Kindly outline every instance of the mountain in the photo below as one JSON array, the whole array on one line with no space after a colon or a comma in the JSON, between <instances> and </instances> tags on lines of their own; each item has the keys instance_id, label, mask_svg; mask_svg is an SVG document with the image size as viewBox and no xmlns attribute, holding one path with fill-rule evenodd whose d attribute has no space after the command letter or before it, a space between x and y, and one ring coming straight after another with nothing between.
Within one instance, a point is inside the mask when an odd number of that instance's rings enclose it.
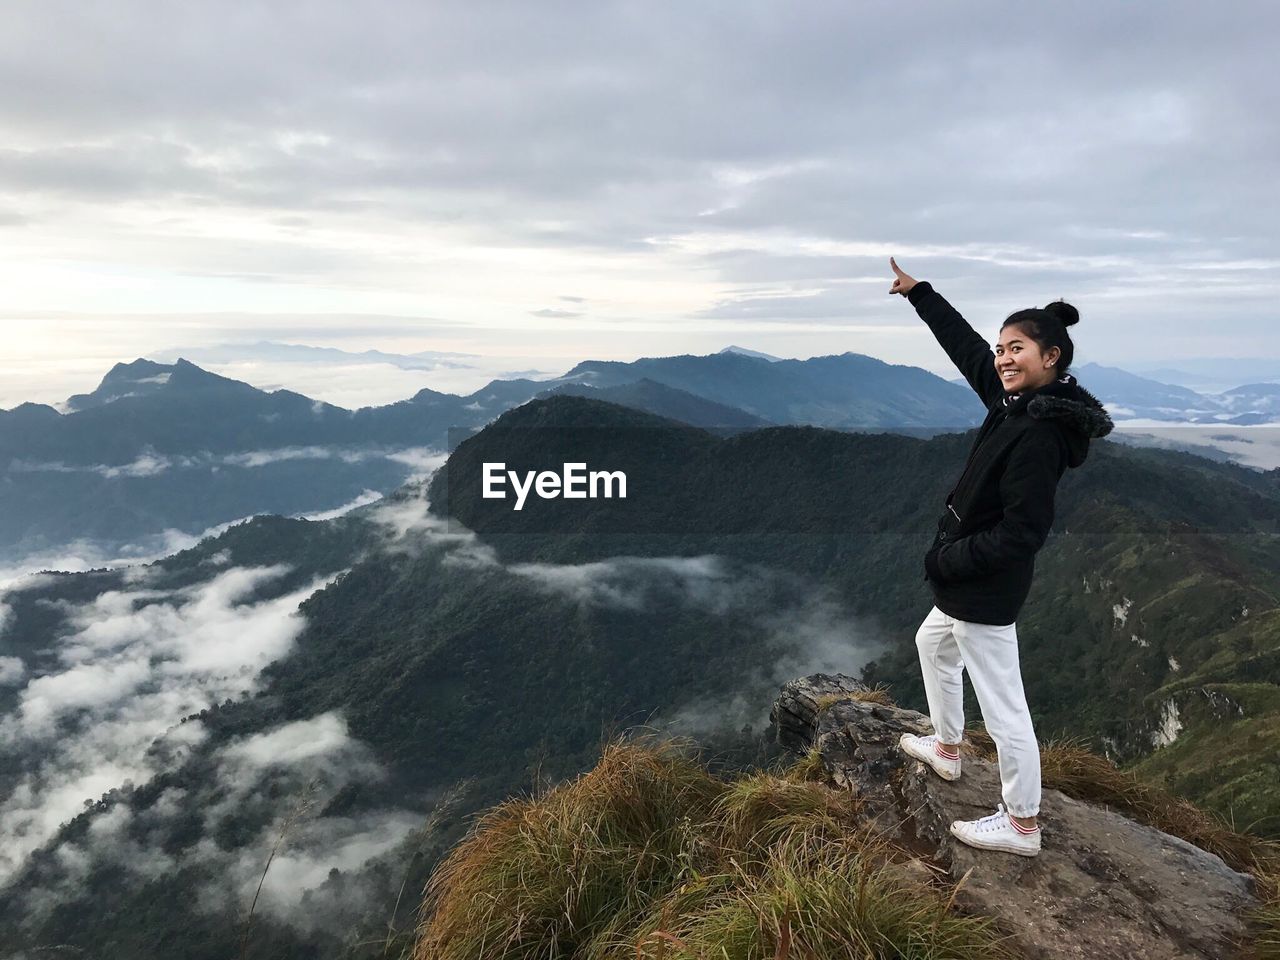
<instances>
[{"instance_id":1,"label":"mountain","mask_svg":"<svg viewBox=\"0 0 1280 960\"><path fill-rule=\"evenodd\" d=\"M1243 357L1204 357L1182 358L1176 361L1176 369L1171 369L1167 362L1136 362L1129 367L1138 374L1208 393L1220 392L1242 383L1276 381L1280 380L1280 359L1253 356Z\"/></svg>"},{"instance_id":2,"label":"mountain","mask_svg":"<svg viewBox=\"0 0 1280 960\"><path fill-rule=\"evenodd\" d=\"M1116 407L1116 421L1138 417L1172 420L1187 420L1198 412L1202 413L1217 409L1211 399L1193 390L1135 375L1124 370L1093 363L1072 366L1072 373L1096 396L1110 408ZM948 379L949 383L967 387L967 381L961 377Z\"/></svg>"},{"instance_id":3,"label":"mountain","mask_svg":"<svg viewBox=\"0 0 1280 960\"><path fill-rule=\"evenodd\" d=\"M1241 425L1277 422L1280 418L1280 383L1244 384L1218 394L1205 394L1136 376L1125 371L1096 364L1085 364L1079 369L1080 377L1103 402L1115 408L1122 416L1181 422Z\"/></svg>"},{"instance_id":4,"label":"mountain","mask_svg":"<svg viewBox=\"0 0 1280 960\"><path fill-rule=\"evenodd\" d=\"M591 563L617 553L725 551L744 561L774 564L836 584L856 614L873 614L890 634L901 639L869 668L868 678L889 681L908 703L923 700L911 637L923 616L920 559L951 473L937 465L963 462L967 438L953 434L924 441L892 435L852 435L802 428L772 428L716 440L696 431L659 429L630 415L622 422L604 407L560 398L515 409L460 446L431 482L432 509L476 531L508 562ZM1063 477L1058 493L1056 529L1038 562L1037 581L1018 630L1025 639L1024 677L1043 735L1084 735L1122 761L1131 762L1180 739L1192 745L1206 722L1204 749L1217 742L1213 714L1199 707L1219 686L1261 730L1280 729L1276 660L1280 645L1272 626L1278 598L1269 586L1280 569L1280 470L1262 473L1181 453L1129 447L1105 441L1093 444L1087 464ZM570 459L587 460L588 468L626 471L629 499L532 500L518 513L509 501L480 497L483 463L500 459L517 471L554 469ZM1269 734L1236 752L1239 761L1211 787L1208 780L1178 781L1185 793L1247 822L1278 823L1279 810L1249 761L1256 746L1278 742ZM1170 717L1189 716L1195 721L1171 732Z\"/></svg>"},{"instance_id":5,"label":"mountain","mask_svg":"<svg viewBox=\"0 0 1280 960\"><path fill-rule=\"evenodd\" d=\"M1217 381L1213 377L1200 374L1194 374L1185 370L1166 367L1157 367L1152 369L1142 369L1142 375L1150 379L1199 391L1203 389L1211 393L1213 386Z\"/></svg>"},{"instance_id":6,"label":"mountain","mask_svg":"<svg viewBox=\"0 0 1280 960\"><path fill-rule=\"evenodd\" d=\"M1220 394L1205 393L1096 363L1086 363L1073 368L1073 372L1114 414L1118 423L1128 419L1149 419L1177 424L1192 423L1237 423L1240 416L1252 417L1252 422L1268 422L1280 415L1273 399L1280 393L1280 384L1246 384Z\"/></svg>"},{"instance_id":7,"label":"mountain","mask_svg":"<svg viewBox=\"0 0 1280 960\"><path fill-rule=\"evenodd\" d=\"M173 368L148 360L140 358L132 363L117 363L104 378L97 389L91 393L72 396L66 403L66 412L77 412L90 407L99 406L128 397L149 395L167 384L175 372L188 378L190 385L198 384L205 372L184 363L183 368Z\"/></svg>"},{"instance_id":8,"label":"mountain","mask_svg":"<svg viewBox=\"0 0 1280 960\"><path fill-rule=\"evenodd\" d=\"M0 420L0 459L18 458L26 462L56 462L66 465L126 465L146 451L162 456L190 456L316 445L365 446L392 443L402 446L440 445L445 429L455 424L477 426L485 421L481 391L467 397L424 391L404 402L352 411L314 400L287 390L261 391L244 382L218 376L182 359L169 366L142 360L114 366L94 392L70 398L67 405L75 410L56 421L47 419L48 429L15 437L8 420ZM534 381L514 381L503 384L512 398L527 399L544 386Z\"/></svg>"},{"instance_id":9,"label":"mountain","mask_svg":"<svg viewBox=\"0 0 1280 960\"><path fill-rule=\"evenodd\" d=\"M1261 422L1274 422L1280 419L1280 383L1245 384L1219 394L1217 401L1230 412L1242 415L1263 418Z\"/></svg>"},{"instance_id":10,"label":"mountain","mask_svg":"<svg viewBox=\"0 0 1280 960\"><path fill-rule=\"evenodd\" d=\"M113 367L95 391L70 398L65 416L48 406L27 404L0 413L0 556L12 562L38 554L56 560L74 541L89 542L100 556L156 554L170 544L257 513L320 514L385 493L434 464L460 441L508 409L557 390L598 397L699 426L744 429L775 424L806 424L848 430L890 430L920 436L974 426L982 410L970 391L913 367L894 366L853 353L805 360L767 360L730 349L715 355L648 358L628 363L587 361L555 380L497 379L465 397L425 388L401 403L350 411L285 390L268 392L204 370L184 359L166 365L143 359ZM1237 428L1274 420L1277 398L1270 384L1246 384L1215 399L1106 367L1089 364L1081 368L1082 379L1113 407L1120 422L1131 415L1162 419L1171 426L1124 433L1123 442L1176 449L1268 469L1275 456L1256 435L1187 433L1183 420Z\"/></svg>"},{"instance_id":11,"label":"mountain","mask_svg":"<svg viewBox=\"0 0 1280 960\"><path fill-rule=\"evenodd\" d=\"M995 919L1019 956L1072 960L1085 956L1178 958L1188 960L1234 955L1241 940L1264 946L1277 924L1260 934L1254 920L1280 867L1276 851L1256 838L1240 835L1156 787L1134 781L1101 758L1070 743L1041 746L1043 842L1031 868L1038 882L1025 883L1029 863L1021 858L994 855L957 842L948 829L952 822L988 815L1002 790L993 744L982 729L967 731L959 779L949 783L901 751L898 741L903 734L923 735L932 731L928 715L896 707L884 694L845 676L816 675L787 682L771 711L780 739L797 762L792 778L825 785L858 798L855 824L890 844L893 863L923 857L936 871L919 871L920 880L946 879L944 895L962 917ZM912 897L913 888L891 887L898 896ZM1054 892L1046 899L1040 883Z\"/></svg>"},{"instance_id":12,"label":"mountain","mask_svg":"<svg viewBox=\"0 0 1280 960\"><path fill-rule=\"evenodd\" d=\"M580 383L565 384L539 394L540 397L555 394L584 396L632 408L698 427L748 429L770 425L768 421L738 409L710 401L683 390L676 389L646 378L635 382L602 388Z\"/></svg>"},{"instance_id":13,"label":"mountain","mask_svg":"<svg viewBox=\"0 0 1280 960\"><path fill-rule=\"evenodd\" d=\"M1072 371L1104 404L1124 409L1123 417L1184 421L1192 420L1218 412L1218 405L1194 391L1134 375L1123 370L1094 363L1087 363Z\"/></svg>"},{"instance_id":14,"label":"mountain","mask_svg":"<svg viewBox=\"0 0 1280 960\"><path fill-rule=\"evenodd\" d=\"M1167 422L1173 427L1190 424L1250 425L1280 421L1280 384L1268 383L1243 384L1220 393L1208 393L1095 363L1086 363L1072 369L1080 381L1111 410L1118 424L1131 419L1147 419ZM1182 443L1179 448L1208 455L1206 451L1192 448L1192 444ZM964 386L965 380L956 378L947 382ZM1175 375L1180 371L1152 371ZM1134 435L1134 442L1141 441L1141 435Z\"/></svg>"},{"instance_id":15,"label":"mountain","mask_svg":"<svg viewBox=\"0 0 1280 960\"><path fill-rule=\"evenodd\" d=\"M172 530L189 535L257 513L296 514L328 510L368 494L389 492L422 468L433 450L445 450L450 428L467 433L546 387L536 380L496 381L469 397L422 390L411 399L384 406L350 411L285 390L266 391L208 372L183 359L169 366L141 359L113 367L95 391L70 398L66 416L46 406L26 404L0 415L0 463L6 467L0 490L0 553L21 556L80 540L100 542L108 552L148 542Z\"/></svg>"},{"instance_id":16,"label":"mountain","mask_svg":"<svg viewBox=\"0 0 1280 960\"><path fill-rule=\"evenodd\" d=\"M919 562L972 434L918 438L784 425L723 436L583 396L549 396L511 410L460 444L433 478L326 523L259 517L146 568L39 577L2 597L8 611L0 645L7 738L0 742L0 823L23 825L21 851L0 894L0 938L18 952L58 943L122 956L223 957L238 949L248 906L274 844L284 837L252 925L250 957L380 956L387 930L413 927L411 896L484 808L592 768L607 730L634 724L691 733L723 757L748 766L768 756L763 711L783 681L818 670L859 669L914 709L924 705L912 637L930 602ZM1101 441L1060 484L1056 528L1038 561L1037 582L1019 627L1024 677L1041 739L1080 735L1124 762L1155 763L1170 748L1187 751L1191 771L1220 758L1212 776L1173 780L1176 789L1271 834L1279 809L1266 758L1279 749L1280 694L1276 688L1280 475ZM500 461L520 472L578 462L627 473L627 498L530 499L524 510L482 495L483 464Z\"/></svg>"},{"instance_id":17,"label":"mountain","mask_svg":"<svg viewBox=\"0 0 1280 960\"><path fill-rule=\"evenodd\" d=\"M562 379L604 388L647 378L780 424L805 424L843 429L903 428L949 429L973 427L981 420L982 407L970 390L958 388L919 368L887 364L871 357L853 353L799 360L765 360L735 352L722 353L704 357L686 356L643 359L627 363L612 361L587 361L574 366Z\"/></svg>"},{"instance_id":18,"label":"mountain","mask_svg":"<svg viewBox=\"0 0 1280 960\"><path fill-rule=\"evenodd\" d=\"M774 362L781 358L765 353L751 350L733 345L729 345L718 352L721 353L734 353Z\"/></svg>"}]
</instances>

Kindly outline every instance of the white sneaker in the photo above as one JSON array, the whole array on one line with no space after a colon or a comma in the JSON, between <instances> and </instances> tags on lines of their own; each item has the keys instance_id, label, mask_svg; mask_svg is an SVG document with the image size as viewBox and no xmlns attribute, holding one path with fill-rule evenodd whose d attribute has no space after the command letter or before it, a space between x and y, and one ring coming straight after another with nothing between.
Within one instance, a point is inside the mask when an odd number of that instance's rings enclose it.
<instances>
[{"instance_id":1,"label":"white sneaker","mask_svg":"<svg viewBox=\"0 0 1280 960\"><path fill-rule=\"evenodd\" d=\"M950 827L951 834L968 845L979 848L1007 852L1029 857L1038 855L1041 848L1041 832L1038 826L1031 833L1023 833L1012 822L1003 804L999 804L995 814L973 821L954 821Z\"/></svg>"},{"instance_id":2,"label":"white sneaker","mask_svg":"<svg viewBox=\"0 0 1280 960\"><path fill-rule=\"evenodd\" d=\"M899 740L900 749L906 754L927 764L943 779L953 781L959 778L961 771L961 763L958 756L953 759L940 754L936 735L919 736L904 733Z\"/></svg>"}]
</instances>

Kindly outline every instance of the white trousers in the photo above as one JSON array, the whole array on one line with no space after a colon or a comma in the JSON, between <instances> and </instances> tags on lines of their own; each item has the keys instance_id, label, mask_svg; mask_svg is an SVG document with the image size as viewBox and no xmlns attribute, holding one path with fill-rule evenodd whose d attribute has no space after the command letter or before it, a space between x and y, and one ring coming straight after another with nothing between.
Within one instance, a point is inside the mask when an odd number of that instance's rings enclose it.
<instances>
[{"instance_id":1,"label":"white trousers","mask_svg":"<svg viewBox=\"0 0 1280 960\"><path fill-rule=\"evenodd\" d=\"M962 673L967 670L988 731L997 747L1004 803L1009 813L1020 818L1038 815L1041 797L1041 775L1039 750L1021 679L1015 623L1001 626L964 621L949 616L934 606L916 633L916 641L934 733L943 744L960 744L964 727L963 688Z\"/></svg>"}]
</instances>

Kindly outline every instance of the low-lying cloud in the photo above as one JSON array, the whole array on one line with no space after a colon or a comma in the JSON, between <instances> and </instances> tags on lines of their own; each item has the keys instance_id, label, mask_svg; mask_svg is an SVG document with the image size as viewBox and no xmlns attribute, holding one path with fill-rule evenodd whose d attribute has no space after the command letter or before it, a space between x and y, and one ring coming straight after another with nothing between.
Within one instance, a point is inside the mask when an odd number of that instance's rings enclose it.
<instances>
[{"instance_id":1,"label":"low-lying cloud","mask_svg":"<svg viewBox=\"0 0 1280 960\"><path fill-rule=\"evenodd\" d=\"M140 581L146 577L146 565L194 546L206 538L215 537L237 525L249 521L253 517L242 517L207 528L196 535L171 528L156 534L138 538L130 544L105 544L99 541L80 539L50 549L38 551L5 560L0 566L0 598L16 590L32 589L46 582L41 571L76 573L99 569L123 569L126 580Z\"/></svg>"},{"instance_id":2,"label":"low-lying cloud","mask_svg":"<svg viewBox=\"0 0 1280 960\"><path fill-rule=\"evenodd\" d=\"M52 837L59 825L81 811L84 802L128 781L141 785L156 772L157 755L180 755L204 736L198 722L179 724L181 719L213 704L254 691L262 668L287 653L305 624L296 608L330 578L323 578L268 599L251 599L280 580L289 570L287 566L224 569L202 584L166 593L146 589L109 591L87 603L69 608L68 632L57 639L55 665L28 679L19 692L15 710L0 720L0 748L23 762L13 788L0 802L0 882L14 874L29 853ZM168 742L169 751L148 753L156 739Z\"/></svg>"},{"instance_id":3,"label":"low-lying cloud","mask_svg":"<svg viewBox=\"0 0 1280 960\"><path fill-rule=\"evenodd\" d=\"M438 517L429 511L425 483L375 507L368 516L385 527L390 549L410 552L432 548L446 550L445 565L499 568L578 604L639 612L678 605L715 616L750 616L764 632L768 660L751 673L742 690L713 701L688 704L672 712L664 722L684 734L739 730L747 723L757 729L766 724L773 696L785 681L819 671L855 674L884 648L883 632L869 620L854 616L832 588L806 581L788 572L754 564L745 564L720 555L650 557L620 556L581 564L503 563L494 549L455 520Z\"/></svg>"},{"instance_id":4,"label":"low-lying cloud","mask_svg":"<svg viewBox=\"0 0 1280 960\"><path fill-rule=\"evenodd\" d=\"M664 722L677 732L687 734L738 730L748 723L756 730L767 724L771 700L781 685L792 678L818 672L855 674L885 646L879 630L866 619L855 617L830 587L804 581L786 571L739 563L716 554L691 557L620 557L579 565L515 564L506 569L583 604L638 611L679 605L717 616L750 617L764 632L765 648L769 653L738 692L678 708Z\"/></svg>"},{"instance_id":5,"label":"low-lying cloud","mask_svg":"<svg viewBox=\"0 0 1280 960\"><path fill-rule=\"evenodd\" d=\"M318 815L316 811L334 793L351 783L376 781L384 775L366 746L350 737L343 716L331 711L230 742L212 753L216 774L213 784L202 784L199 794L171 786L145 809L121 802L95 813L83 837L57 845L52 854L58 870L38 887L17 892L27 919L40 918L61 901L74 895L92 868L111 865L130 876L149 881L195 866L204 878L192 908L203 913L244 915L251 902L257 912L307 932L323 929L332 934L345 932L344 926L362 915L365 900L378 892L360 871L369 861L388 853L424 822L424 813L395 808L374 809L357 815ZM195 806L203 814L205 837L177 853L148 838L160 837ZM248 813L262 824L249 839L230 848L211 838L223 819L243 820ZM175 729L191 745L204 738L199 722L189 722ZM347 875L339 890L326 887L335 869Z\"/></svg>"},{"instance_id":6,"label":"low-lying cloud","mask_svg":"<svg viewBox=\"0 0 1280 960\"><path fill-rule=\"evenodd\" d=\"M222 749L221 754L226 761L237 766L257 769L313 763L319 759L349 752L355 743L349 737L346 723L338 713L330 712L309 719L288 724L266 732L252 735Z\"/></svg>"},{"instance_id":7,"label":"low-lying cloud","mask_svg":"<svg viewBox=\"0 0 1280 960\"><path fill-rule=\"evenodd\" d=\"M372 459L385 459L415 466L444 459L438 451L423 447L397 448L351 448L311 445L247 451L227 454L202 453L187 455L165 455L148 449L128 464L67 464L55 461L31 461L16 459L10 462L9 471L17 473L95 473L108 479L150 477L172 470L191 469L207 469L211 467L235 467L251 469L282 462L305 460L339 460L350 464L367 462Z\"/></svg>"}]
</instances>

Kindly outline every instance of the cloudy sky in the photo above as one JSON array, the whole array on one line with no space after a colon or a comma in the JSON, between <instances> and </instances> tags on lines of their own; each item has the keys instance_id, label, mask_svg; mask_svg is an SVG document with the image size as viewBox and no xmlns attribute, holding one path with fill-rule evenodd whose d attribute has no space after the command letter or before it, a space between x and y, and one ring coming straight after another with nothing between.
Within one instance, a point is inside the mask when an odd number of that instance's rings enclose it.
<instances>
[{"instance_id":1,"label":"cloudy sky","mask_svg":"<svg viewBox=\"0 0 1280 960\"><path fill-rule=\"evenodd\" d=\"M908 273L931 280L987 335L1014 309L1065 297L1081 309L1077 358L1119 366L1204 357L1280 357L1274 305L1280 285L1274 164L1280 153L1273 57L1280 12L1273 4L777 3L397 3L75 3L41 0L9 3L0 15L0 246L0 407L91 389L114 361L260 340L406 353L441 351L479 355L472 364L435 372L365 364L332 378L305 377L306 364L269 364L242 378L264 385L290 384L347 406L405 397L422 385L471 390L489 375L519 369L559 373L576 360L709 351L734 343L788 357L854 351L955 375L905 301L888 295L890 253Z\"/></svg>"}]
</instances>

